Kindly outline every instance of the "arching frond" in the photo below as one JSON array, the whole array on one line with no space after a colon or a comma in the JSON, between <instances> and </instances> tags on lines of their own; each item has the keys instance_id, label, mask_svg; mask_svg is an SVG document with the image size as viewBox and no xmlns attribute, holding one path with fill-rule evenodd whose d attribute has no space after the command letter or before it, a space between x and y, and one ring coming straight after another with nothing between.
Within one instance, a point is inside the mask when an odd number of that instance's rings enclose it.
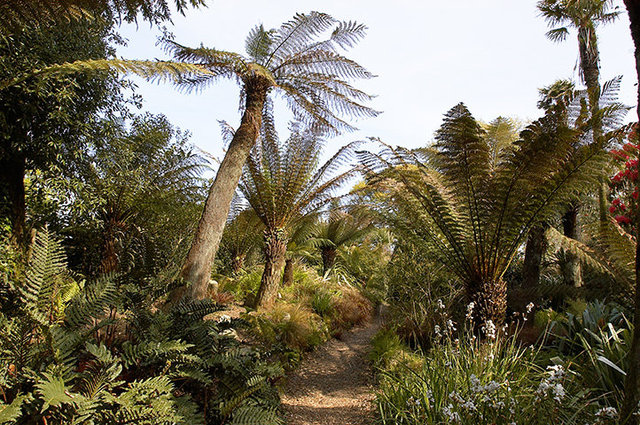
<instances>
[{"instance_id":1,"label":"arching frond","mask_svg":"<svg viewBox=\"0 0 640 425\"><path fill-rule=\"evenodd\" d=\"M66 75L80 73L105 72L115 71L124 74L133 74L154 82L172 81L177 84L181 84L192 78L207 78L213 76L211 72L201 66L188 63L181 63L161 61L150 61L110 59L98 59L96 60L87 60L53 65L38 69L10 80L0 81L0 90L19 84L29 79L36 78L44 79L49 78L58 78Z\"/></svg>"},{"instance_id":2,"label":"arching frond","mask_svg":"<svg viewBox=\"0 0 640 425\"><path fill-rule=\"evenodd\" d=\"M240 186L240 190L267 227L271 229L285 228L300 218L311 214L331 201L342 184L350 178L354 171L349 169L337 175L333 172L339 167L345 167L344 158L348 158L355 145L345 146L325 164L318 168L318 162L325 141L312 132L293 125L291 136L283 143L271 138L269 133L264 133L260 143L254 149L246 165Z\"/></svg>"},{"instance_id":3,"label":"arching frond","mask_svg":"<svg viewBox=\"0 0 640 425\"><path fill-rule=\"evenodd\" d=\"M596 183L607 160L602 148L612 139L608 136L596 142L584 145L584 133L590 131L590 120L578 120L580 127L575 129L568 128L566 104L562 102L551 107L545 116L526 127L519 140L504 149L494 167L490 168L491 149L486 134L463 105L458 105L446 114L443 125L437 133L433 150L413 152L384 145L379 153L362 152L359 159L367 172L367 181L387 196L382 197L383 206L377 209L401 237L405 238L424 250L430 258L441 263L465 282L498 282L532 226L555 212L556 208L578 191Z\"/></svg>"}]
</instances>

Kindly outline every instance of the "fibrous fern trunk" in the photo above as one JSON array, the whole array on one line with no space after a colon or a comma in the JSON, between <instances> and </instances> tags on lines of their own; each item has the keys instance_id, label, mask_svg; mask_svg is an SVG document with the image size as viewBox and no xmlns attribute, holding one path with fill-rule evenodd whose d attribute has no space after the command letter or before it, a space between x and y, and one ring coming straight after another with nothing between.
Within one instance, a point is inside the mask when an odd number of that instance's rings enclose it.
<instances>
[{"instance_id":1,"label":"fibrous fern trunk","mask_svg":"<svg viewBox=\"0 0 640 425\"><path fill-rule=\"evenodd\" d=\"M507 290L506 283L501 279L494 281L485 281L481 280L470 283L467 287L467 296L475 305L475 322L478 327L484 326L488 321L492 321L494 325L498 326L504 323L506 317L507 301Z\"/></svg>"},{"instance_id":2,"label":"fibrous fern trunk","mask_svg":"<svg viewBox=\"0 0 640 425\"><path fill-rule=\"evenodd\" d=\"M232 273L235 274L239 273L243 268L244 266L245 255L243 254L239 254L235 256L234 256L232 260Z\"/></svg>"},{"instance_id":3,"label":"fibrous fern trunk","mask_svg":"<svg viewBox=\"0 0 640 425\"><path fill-rule=\"evenodd\" d=\"M547 248L548 243L545 237L545 233L547 228L547 224L540 224L530 229L526 245L523 267L523 286L528 290L536 292L539 284L542 266L542 260Z\"/></svg>"},{"instance_id":4,"label":"fibrous fern trunk","mask_svg":"<svg viewBox=\"0 0 640 425\"><path fill-rule=\"evenodd\" d=\"M223 160L220 165L210 191L190 249L181 272L181 277L191 284L191 290L184 293L194 299L203 299L206 295L212 266L222 235L229 211L232 199L241 176L243 167L258 136L261 126L263 108L270 83L263 77L255 77L245 83L246 101L246 107L239 127L235 133Z\"/></svg>"},{"instance_id":5,"label":"fibrous fern trunk","mask_svg":"<svg viewBox=\"0 0 640 425\"><path fill-rule=\"evenodd\" d=\"M635 267L636 277L634 323L634 331L632 343L629 355L629 366L625 383L624 392L624 398L621 409L620 418L620 423L628 425L638 423L638 417L634 415L638 408L638 404L640 401L640 244L636 245L636 258ZM640 80L640 0L624 0L627 9L629 14L631 33L635 48L635 53L636 69L639 82ZM638 102L637 111L638 119L640 122L640 86L638 89ZM636 229L640 229L640 214L636 214L635 223Z\"/></svg>"},{"instance_id":6,"label":"fibrous fern trunk","mask_svg":"<svg viewBox=\"0 0 640 425\"><path fill-rule=\"evenodd\" d=\"M273 304L277 297L279 287L282 277L283 266L284 267L287 242L284 230L279 229L265 231L265 264L260 286L256 299L255 307L262 306L267 306Z\"/></svg>"},{"instance_id":7,"label":"fibrous fern trunk","mask_svg":"<svg viewBox=\"0 0 640 425\"><path fill-rule=\"evenodd\" d=\"M321 253L323 265L323 274L326 274L334 265L337 254L337 249L334 247L321 247Z\"/></svg>"},{"instance_id":8,"label":"fibrous fern trunk","mask_svg":"<svg viewBox=\"0 0 640 425\"><path fill-rule=\"evenodd\" d=\"M594 141L599 140L602 136L603 131L602 126L602 122L599 115L599 104L601 88L599 81L600 74L599 65L599 53L597 45L597 38L594 27L583 27L579 29L578 35L580 59L580 64L587 91L590 112L593 120L593 135ZM600 221L603 223L607 221L607 208L606 204L607 200L608 187L603 177L601 180L598 189L598 208Z\"/></svg>"},{"instance_id":9,"label":"fibrous fern trunk","mask_svg":"<svg viewBox=\"0 0 640 425\"><path fill-rule=\"evenodd\" d=\"M286 259L284 269L283 285L286 286L290 286L293 282L293 260L289 258L290 259Z\"/></svg>"},{"instance_id":10,"label":"fibrous fern trunk","mask_svg":"<svg viewBox=\"0 0 640 425\"><path fill-rule=\"evenodd\" d=\"M582 287L582 277L581 266L579 258L573 253L565 251L565 259L561 265L561 269L563 276L564 283L569 286L574 287ZM575 204L570 206L563 216L562 220L564 235L571 239L578 240L581 238L578 220L579 206Z\"/></svg>"}]
</instances>

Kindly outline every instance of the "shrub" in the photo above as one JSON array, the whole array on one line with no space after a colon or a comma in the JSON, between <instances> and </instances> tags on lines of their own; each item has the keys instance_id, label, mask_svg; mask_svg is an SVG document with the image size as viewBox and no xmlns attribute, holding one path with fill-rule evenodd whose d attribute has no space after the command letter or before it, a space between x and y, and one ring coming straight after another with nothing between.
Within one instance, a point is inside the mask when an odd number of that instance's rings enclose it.
<instances>
[{"instance_id":1,"label":"shrub","mask_svg":"<svg viewBox=\"0 0 640 425\"><path fill-rule=\"evenodd\" d=\"M254 326L254 331L261 340L273 345L280 345L287 350L304 351L312 348L324 342L328 335L320 317L301 305L281 302L267 308L263 308L256 313L248 315Z\"/></svg>"},{"instance_id":2,"label":"shrub","mask_svg":"<svg viewBox=\"0 0 640 425\"><path fill-rule=\"evenodd\" d=\"M441 424L445 423L505 425L515 423L529 424L558 423L567 424L606 423L606 413L616 412L598 404L595 397L585 390L577 374L568 369L568 364L557 358L554 363L545 368L537 365L539 350L521 347L515 336L507 337L498 333L495 340L480 341L469 334L460 339L445 338L442 344L434 346L425 357L422 366L412 366L402 363L381 372L377 401L382 424Z\"/></svg>"},{"instance_id":3,"label":"shrub","mask_svg":"<svg viewBox=\"0 0 640 425\"><path fill-rule=\"evenodd\" d=\"M147 302L136 305L131 310L114 315L112 305L118 305L121 294L110 275L89 283L76 282L68 276L61 245L45 232L37 235L31 260L23 278L12 278L9 289L14 305L7 299L0 299L0 390L3 395L0 405L0 423L30 424L35 423L90 423L95 425L121 423L176 425L214 423L234 423L252 420L256 423L277 425L282 423L277 409L279 402L277 391L271 384L282 374L281 368L265 363L260 352L240 344L233 336L237 323L231 320L202 320L220 308L210 301L180 302L165 311L149 308Z\"/></svg>"},{"instance_id":4,"label":"shrub","mask_svg":"<svg viewBox=\"0 0 640 425\"><path fill-rule=\"evenodd\" d=\"M335 303L336 315L336 320L338 329L346 330L356 325L362 325L371 319L373 312L373 307L370 301L366 298L356 289L347 287L342 290L340 295Z\"/></svg>"},{"instance_id":5,"label":"shrub","mask_svg":"<svg viewBox=\"0 0 640 425\"><path fill-rule=\"evenodd\" d=\"M314 312L324 318L331 318L335 313L334 298L334 294L328 291L324 290L319 290L314 293L311 302L311 306Z\"/></svg>"}]
</instances>

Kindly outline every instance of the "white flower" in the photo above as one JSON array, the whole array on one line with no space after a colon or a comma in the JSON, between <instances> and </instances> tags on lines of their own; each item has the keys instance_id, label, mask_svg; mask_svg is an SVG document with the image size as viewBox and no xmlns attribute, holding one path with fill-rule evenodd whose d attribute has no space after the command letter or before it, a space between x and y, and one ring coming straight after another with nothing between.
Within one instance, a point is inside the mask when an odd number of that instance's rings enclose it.
<instances>
[{"instance_id":1,"label":"white flower","mask_svg":"<svg viewBox=\"0 0 640 425\"><path fill-rule=\"evenodd\" d=\"M615 407L605 407L598 410L595 415L599 417L606 418L613 418L617 417L618 413Z\"/></svg>"},{"instance_id":2,"label":"white flower","mask_svg":"<svg viewBox=\"0 0 640 425\"><path fill-rule=\"evenodd\" d=\"M459 413L453 411L453 406L454 405L450 404L449 405L443 408L443 414L448 418L450 422L453 422L460 423L461 419Z\"/></svg>"},{"instance_id":3,"label":"white flower","mask_svg":"<svg viewBox=\"0 0 640 425\"><path fill-rule=\"evenodd\" d=\"M441 337L441 329L439 325L435 325L434 327L434 331L437 337Z\"/></svg>"},{"instance_id":4,"label":"white flower","mask_svg":"<svg viewBox=\"0 0 640 425\"><path fill-rule=\"evenodd\" d=\"M231 322L231 318L229 315L223 314L218 318L217 323L229 323Z\"/></svg>"},{"instance_id":5,"label":"white flower","mask_svg":"<svg viewBox=\"0 0 640 425\"><path fill-rule=\"evenodd\" d=\"M443 299L438 299L436 305L437 303L437 309L444 310L445 308L445 306L442 300Z\"/></svg>"},{"instance_id":6,"label":"white flower","mask_svg":"<svg viewBox=\"0 0 640 425\"><path fill-rule=\"evenodd\" d=\"M427 389L426 393L429 403L434 404L435 402L434 398L433 397L432 391L429 389Z\"/></svg>"},{"instance_id":7,"label":"white flower","mask_svg":"<svg viewBox=\"0 0 640 425\"><path fill-rule=\"evenodd\" d=\"M491 393L495 392L496 391L500 388L500 384L494 381L490 381L487 385L484 386L484 391Z\"/></svg>"},{"instance_id":8,"label":"white flower","mask_svg":"<svg viewBox=\"0 0 640 425\"><path fill-rule=\"evenodd\" d=\"M462 404L462 406L463 408L471 411L475 411L477 410L475 404L470 400L469 400Z\"/></svg>"},{"instance_id":9,"label":"white flower","mask_svg":"<svg viewBox=\"0 0 640 425\"><path fill-rule=\"evenodd\" d=\"M475 302L471 301L467 306L467 308L466 319L471 320L473 319L473 310L475 306Z\"/></svg>"},{"instance_id":10,"label":"white flower","mask_svg":"<svg viewBox=\"0 0 640 425\"><path fill-rule=\"evenodd\" d=\"M475 374L472 374L469 379L470 384L472 392L481 392L482 390L482 386L479 379L477 378Z\"/></svg>"},{"instance_id":11,"label":"white flower","mask_svg":"<svg viewBox=\"0 0 640 425\"><path fill-rule=\"evenodd\" d=\"M456 330L455 324L450 318L447 322L447 328L449 332L455 332Z\"/></svg>"},{"instance_id":12,"label":"white flower","mask_svg":"<svg viewBox=\"0 0 640 425\"><path fill-rule=\"evenodd\" d=\"M487 338L491 339L495 339L496 337L496 327L492 320L487 320L482 328L482 329L487 337Z\"/></svg>"},{"instance_id":13,"label":"white flower","mask_svg":"<svg viewBox=\"0 0 640 425\"><path fill-rule=\"evenodd\" d=\"M560 403L566 394L564 388L560 382L564 376L565 372L562 365L554 365L547 368L550 373L550 375L540 383L536 393L538 394L538 398L552 395L553 399Z\"/></svg>"},{"instance_id":14,"label":"white flower","mask_svg":"<svg viewBox=\"0 0 640 425\"><path fill-rule=\"evenodd\" d=\"M527 314L531 313L533 310L535 306L533 302L531 302L526 306L526 310Z\"/></svg>"},{"instance_id":15,"label":"white flower","mask_svg":"<svg viewBox=\"0 0 640 425\"><path fill-rule=\"evenodd\" d=\"M420 406L420 400L415 398L412 396L407 399L407 404L410 405L412 404L416 406L416 407Z\"/></svg>"},{"instance_id":16,"label":"white flower","mask_svg":"<svg viewBox=\"0 0 640 425\"><path fill-rule=\"evenodd\" d=\"M462 404L466 403L465 402L464 398L463 398L455 391L454 391L450 393L449 398L450 398L457 403Z\"/></svg>"}]
</instances>

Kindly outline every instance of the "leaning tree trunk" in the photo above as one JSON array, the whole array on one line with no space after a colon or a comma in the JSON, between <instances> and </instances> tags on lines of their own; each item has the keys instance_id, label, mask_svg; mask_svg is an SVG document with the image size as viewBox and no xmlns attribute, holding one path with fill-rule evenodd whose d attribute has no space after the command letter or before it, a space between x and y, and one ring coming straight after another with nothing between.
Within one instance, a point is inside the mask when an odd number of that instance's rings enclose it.
<instances>
[{"instance_id":1,"label":"leaning tree trunk","mask_svg":"<svg viewBox=\"0 0 640 425\"><path fill-rule=\"evenodd\" d=\"M220 165L210 191L194 238L181 272L181 277L191 284L191 289L184 294L195 299L203 299L206 295L212 266L222 235L229 211L231 202L241 176L243 167L258 136L261 126L263 109L269 84L264 78L256 77L245 83L246 99L246 108L242 118L240 127L236 131L223 160Z\"/></svg>"},{"instance_id":2,"label":"leaning tree trunk","mask_svg":"<svg viewBox=\"0 0 640 425\"><path fill-rule=\"evenodd\" d=\"M638 424L638 419L633 413L637 411L640 400L640 244L636 244L636 260L635 264L636 278L635 303L634 310L634 331L632 343L629 355L629 366L625 383L624 392L624 396L620 416L622 424ZM629 14L631 33L635 48L635 54L636 70L639 83L640 81L640 0L624 0L627 9ZM640 227L640 215L638 211L638 205L636 205L635 226L637 239ZM638 91L638 100L637 111L638 119L640 122L640 85Z\"/></svg>"},{"instance_id":3,"label":"leaning tree trunk","mask_svg":"<svg viewBox=\"0 0 640 425\"><path fill-rule=\"evenodd\" d=\"M283 267L285 262L286 248L286 238L284 230L280 229L265 231L265 263L264 270L255 303L255 307L272 305L276 300L280 283L282 278Z\"/></svg>"},{"instance_id":4,"label":"leaning tree trunk","mask_svg":"<svg viewBox=\"0 0 640 425\"><path fill-rule=\"evenodd\" d=\"M540 279L543 257L547 249L548 245L545 235L546 230L548 226L545 224L540 224L530 229L526 245L523 267L523 287L529 290L537 292Z\"/></svg>"},{"instance_id":5,"label":"leaning tree trunk","mask_svg":"<svg viewBox=\"0 0 640 425\"><path fill-rule=\"evenodd\" d=\"M9 215L12 228L11 235L11 243L17 247L21 247L25 239L25 227L26 215L25 192L24 180L26 165L26 161L24 157L20 156L10 156L0 159L0 168L1 188L5 193L7 205L7 211Z\"/></svg>"},{"instance_id":6,"label":"leaning tree trunk","mask_svg":"<svg viewBox=\"0 0 640 425\"><path fill-rule=\"evenodd\" d=\"M496 282L489 282L479 281L470 283L467 287L467 297L475 304L474 313L474 322L477 328L484 326L490 320L494 325L498 326L503 324L506 318L507 302L507 290L506 283L501 279Z\"/></svg>"},{"instance_id":7,"label":"leaning tree trunk","mask_svg":"<svg viewBox=\"0 0 640 425\"><path fill-rule=\"evenodd\" d=\"M561 269L563 277L564 283L569 286L576 287L582 286L582 280L581 265L579 259L575 254L565 251L565 257L564 261L561 265ZM578 220L579 206L576 204L572 204L565 213L562 218L563 230L566 237L577 240L580 240L580 233Z\"/></svg>"},{"instance_id":8,"label":"leaning tree trunk","mask_svg":"<svg viewBox=\"0 0 640 425\"><path fill-rule=\"evenodd\" d=\"M337 248L331 246L327 247L321 247L321 254L323 265L323 275L327 273L333 266L335 262L337 254Z\"/></svg>"},{"instance_id":9,"label":"leaning tree trunk","mask_svg":"<svg viewBox=\"0 0 640 425\"><path fill-rule=\"evenodd\" d=\"M286 258L284 269L283 286L290 286L293 282L293 259L289 258Z\"/></svg>"}]
</instances>

